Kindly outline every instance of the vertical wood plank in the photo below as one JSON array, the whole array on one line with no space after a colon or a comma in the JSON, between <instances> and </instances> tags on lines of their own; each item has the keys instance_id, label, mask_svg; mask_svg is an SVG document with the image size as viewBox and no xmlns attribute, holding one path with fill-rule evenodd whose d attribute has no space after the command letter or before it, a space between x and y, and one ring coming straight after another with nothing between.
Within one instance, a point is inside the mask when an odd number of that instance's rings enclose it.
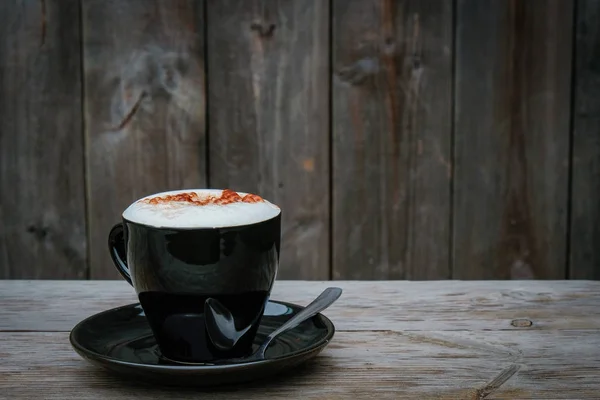
<instances>
[{"instance_id":1,"label":"vertical wood plank","mask_svg":"<svg viewBox=\"0 0 600 400\"><path fill-rule=\"evenodd\" d=\"M566 219L568 180L572 19L573 2L566 0L489 1L479 0L458 0L457 7L455 138L454 236L453 261L454 279L489 279L564 278L566 261Z\"/></svg>"},{"instance_id":2,"label":"vertical wood plank","mask_svg":"<svg viewBox=\"0 0 600 400\"><path fill-rule=\"evenodd\" d=\"M600 112L600 2L595 0L578 0L577 6L576 45L574 71L575 75L573 128L573 152L571 202L570 265L570 279L600 279Z\"/></svg>"},{"instance_id":3,"label":"vertical wood plank","mask_svg":"<svg viewBox=\"0 0 600 400\"><path fill-rule=\"evenodd\" d=\"M207 2L208 35L208 89L210 165L210 186L217 187L257 193L282 207L282 251L278 279L329 279L329 14L329 2L322 0L290 1L256 1L211 0Z\"/></svg>"},{"instance_id":4,"label":"vertical wood plank","mask_svg":"<svg viewBox=\"0 0 600 400\"><path fill-rule=\"evenodd\" d=\"M87 274L83 141L81 118L81 68L78 0L12 1L0 1L0 120L0 278L39 279L85 278Z\"/></svg>"},{"instance_id":5,"label":"vertical wood plank","mask_svg":"<svg viewBox=\"0 0 600 400\"><path fill-rule=\"evenodd\" d=\"M87 148L91 274L93 279L118 277L108 255L106 240L110 227L120 220L120 216L125 207L139 197L159 191L183 188L197 188L206 186L205 134L204 27L203 2L194 0L83 0L84 63L85 71L85 108Z\"/></svg>"},{"instance_id":6,"label":"vertical wood plank","mask_svg":"<svg viewBox=\"0 0 600 400\"><path fill-rule=\"evenodd\" d=\"M450 278L449 263L451 163L452 23L453 19L452 2L439 0L420 1L364 0L333 0L333 66L333 278L340 279L441 279Z\"/></svg>"}]
</instances>

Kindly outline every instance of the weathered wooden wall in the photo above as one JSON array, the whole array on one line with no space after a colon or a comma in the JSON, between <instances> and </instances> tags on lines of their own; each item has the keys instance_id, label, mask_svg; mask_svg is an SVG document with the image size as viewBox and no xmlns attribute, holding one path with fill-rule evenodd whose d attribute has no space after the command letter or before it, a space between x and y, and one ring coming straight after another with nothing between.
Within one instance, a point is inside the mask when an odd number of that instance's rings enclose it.
<instances>
[{"instance_id":1,"label":"weathered wooden wall","mask_svg":"<svg viewBox=\"0 0 600 400\"><path fill-rule=\"evenodd\" d=\"M0 2L0 278L117 278L106 248L106 233L129 203L146 194L176 188L225 187L258 193L283 206L284 218L280 279L443 279L600 278L600 0L4 0Z\"/></svg>"}]
</instances>

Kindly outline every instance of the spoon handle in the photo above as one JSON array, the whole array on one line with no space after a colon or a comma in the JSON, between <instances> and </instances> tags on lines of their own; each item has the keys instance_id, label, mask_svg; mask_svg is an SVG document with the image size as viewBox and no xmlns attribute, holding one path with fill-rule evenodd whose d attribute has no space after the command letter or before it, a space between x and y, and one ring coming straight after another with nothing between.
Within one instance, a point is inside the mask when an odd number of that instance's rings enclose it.
<instances>
[{"instance_id":1,"label":"spoon handle","mask_svg":"<svg viewBox=\"0 0 600 400\"><path fill-rule=\"evenodd\" d=\"M340 297L343 289L335 287L329 287L322 292L317 298L284 324L270 334L261 346L261 350L264 351L275 337L284 332L295 327L304 321L312 317L327 308Z\"/></svg>"}]
</instances>

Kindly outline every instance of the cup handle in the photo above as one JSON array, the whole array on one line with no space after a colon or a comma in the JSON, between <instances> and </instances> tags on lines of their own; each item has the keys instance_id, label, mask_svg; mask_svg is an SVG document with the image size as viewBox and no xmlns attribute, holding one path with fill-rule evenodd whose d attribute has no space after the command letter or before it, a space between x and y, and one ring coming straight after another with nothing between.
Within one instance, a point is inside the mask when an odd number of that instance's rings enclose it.
<instances>
[{"instance_id":1,"label":"cup handle","mask_svg":"<svg viewBox=\"0 0 600 400\"><path fill-rule=\"evenodd\" d=\"M128 283L133 286L130 272L126 262L126 254L124 236L124 228L122 223L117 223L110 231L108 240L109 252L117 270Z\"/></svg>"}]
</instances>

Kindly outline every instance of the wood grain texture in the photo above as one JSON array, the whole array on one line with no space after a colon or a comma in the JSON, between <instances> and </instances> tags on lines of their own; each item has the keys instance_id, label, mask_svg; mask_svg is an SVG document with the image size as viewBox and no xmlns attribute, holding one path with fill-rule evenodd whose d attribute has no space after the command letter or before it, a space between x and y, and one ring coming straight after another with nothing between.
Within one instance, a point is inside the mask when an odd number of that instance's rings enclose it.
<instances>
[{"instance_id":1,"label":"wood grain texture","mask_svg":"<svg viewBox=\"0 0 600 400\"><path fill-rule=\"evenodd\" d=\"M87 272L83 141L81 114L81 67L78 1L72 0L12 1L0 1L0 278L86 278Z\"/></svg>"},{"instance_id":2,"label":"wood grain texture","mask_svg":"<svg viewBox=\"0 0 600 400\"><path fill-rule=\"evenodd\" d=\"M573 119L573 145L571 203L570 262L570 278L579 279L600 279L600 211L600 51L600 30L598 22L600 18L600 2L592 0L579 0L577 4L576 37L576 47L574 65L575 77L573 91L574 100Z\"/></svg>"},{"instance_id":3,"label":"wood grain texture","mask_svg":"<svg viewBox=\"0 0 600 400\"><path fill-rule=\"evenodd\" d=\"M370 282L336 281L335 285L344 289L342 297L324 312L340 330L394 330L406 332L432 331L547 330L600 329L600 282L576 281L489 281L483 282L457 281L415 282L400 281ZM95 313L114 307L138 302L133 289L124 281L88 281L82 282L0 281L0 330L39 331L68 331L81 320ZM275 284L271 298L303 305L307 304L333 282L297 281L280 281Z\"/></svg>"},{"instance_id":4,"label":"wood grain texture","mask_svg":"<svg viewBox=\"0 0 600 400\"><path fill-rule=\"evenodd\" d=\"M451 90L452 82L452 2L443 1L333 0L333 7L333 193L333 279L449 279L450 199Z\"/></svg>"},{"instance_id":5,"label":"wood grain texture","mask_svg":"<svg viewBox=\"0 0 600 400\"><path fill-rule=\"evenodd\" d=\"M344 289L343 297L324 313L336 324L336 333L330 345L313 361L270 381L200 390L162 387L125 381L90 365L78 356L69 346L68 333L72 326L64 317L80 320L111 305L133 300L132 290L125 282L0 281L0 398L88 399L115 398L182 399L203 397L235 399L284 397L310 399L376 398L403 399L596 399L600 385L596 376L600 363L597 350L600 345L600 282L583 281L387 282L338 282ZM305 304L329 282L280 281L272 297ZM514 312L535 310L551 322L545 325L532 316L533 324L515 323L511 330L497 325L482 326L491 317L501 321L509 308ZM431 322L414 331L397 322L403 318L413 318L406 323L419 324L418 317ZM38 324L34 332L23 332L23 321ZM454 321L454 326L439 324L440 317Z\"/></svg>"},{"instance_id":6,"label":"wood grain texture","mask_svg":"<svg viewBox=\"0 0 600 400\"><path fill-rule=\"evenodd\" d=\"M114 278L118 275L109 258L106 242L108 233L113 224L119 222L122 211L132 202L143 196L165 190L205 187L206 183L205 107L203 2L191 0L109 0L82 0L85 59L85 116L86 120L91 278Z\"/></svg>"},{"instance_id":7,"label":"wood grain texture","mask_svg":"<svg viewBox=\"0 0 600 400\"><path fill-rule=\"evenodd\" d=\"M278 277L285 279L329 279L329 273L329 62L329 2L325 0L285 1L257 1L214 0L207 3L208 27L207 38L209 83L208 87L210 166L209 186L257 193L282 207L282 247Z\"/></svg>"},{"instance_id":8,"label":"wood grain texture","mask_svg":"<svg viewBox=\"0 0 600 400\"><path fill-rule=\"evenodd\" d=\"M455 148L453 232L453 277L461 279L561 279L565 277L566 256L569 138L573 2L564 0L498 1L458 0L457 7L455 124Z\"/></svg>"},{"instance_id":9,"label":"wood grain texture","mask_svg":"<svg viewBox=\"0 0 600 400\"><path fill-rule=\"evenodd\" d=\"M554 332L537 331L517 332L429 332L417 335L394 331L374 332L337 332L330 345L314 360L273 380L216 388L202 389L170 388L126 381L88 364L70 348L67 333L0 333L0 345L3 355L0 359L0 387L3 398L37 398L43 392L43 399L161 399L165 398L192 399L207 397L214 399L244 399L253 398L270 399L291 398L314 399L380 398L387 399L562 399L596 399L599 388L597 377L599 362L596 351L600 344L600 331L575 331Z\"/></svg>"}]
</instances>

